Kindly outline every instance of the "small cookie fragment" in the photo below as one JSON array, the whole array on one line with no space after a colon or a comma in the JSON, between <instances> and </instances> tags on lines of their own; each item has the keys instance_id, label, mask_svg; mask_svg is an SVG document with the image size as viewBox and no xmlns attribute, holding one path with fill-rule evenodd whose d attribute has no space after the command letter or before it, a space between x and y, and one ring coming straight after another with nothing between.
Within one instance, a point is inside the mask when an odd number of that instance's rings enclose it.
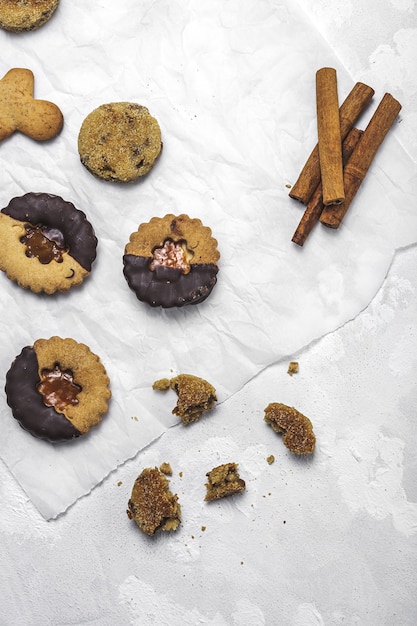
<instances>
[{"instance_id":1,"label":"small cookie fragment","mask_svg":"<svg viewBox=\"0 0 417 626\"><path fill-rule=\"evenodd\" d=\"M294 361L292 361L291 363L290 361L288 368L287 373L291 376L299 372L299 363Z\"/></svg>"},{"instance_id":2,"label":"small cookie fragment","mask_svg":"<svg viewBox=\"0 0 417 626\"><path fill-rule=\"evenodd\" d=\"M204 379L188 374L181 374L171 379L165 378L154 382L153 389L163 391L167 390L171 388L177 393L178 397L177 403L172 413L179 416L184 425L197 421L203 413L213 408L217 400L215 388Z\"/></svg>"},{"instance_id":3,"label":"small cookie fragment","mask_svg":"<svg viewBox=\"0 0 417 626\"><path fill-rule=\"evenodd\" d=\"M106 181L127 183L132 182L145 175L151 170L162 150L161 131L158 123L146 107L130 102L114 102L99 106L88 115L83 122L78 137L78 149L81 162L92 174Z\"/></svg>"},{"instance_id":4,"label":"small cookie fragment","mask_svg":"<svg viewBox=\"0 0 417 626\"><path fill-rule=\"evenodd\" d=\"M63 114L57 105L51 102L34 98L34 76L31 70L22 68L12 68L0 81L0 141L8 137L17 131L37 141L45 141L53 138L63 129Z\"/></svg>"},{"instance_id":5,"label":"small cookie fragment","mask_svg":"<svg viewBox=\"0 0 417 626\"><path fill-rule=\"evenodd\" d=\"M268 464L271 465L275 462L275 456L271 454L272 455L269 455L266 459Z\"/></svg>"},{"instance_id":6,"label":"small cookie fragment","mask_svg":"<svg viewBox=\"0 0 417 626\"><path fill-rule=\"evenodd\" d=\"M0 270L5 271L9 279L17 282L21 287L30 289L35 293L43 292L48 294L67 291L72 287L81 284L90 273L96 256L97 240L93 229L84 212L78 209L72 204L53 194L41 193L28 193L23 196L14 198L10 201L9 205L0 211Z\"/></svg>"},{"instance_id":7,"label":"small cookie fragment","mask_svg":"<svg viewBox=\"0 0 417 626\"><path fill-rule=\"evenodd\" d=\"M13 32L23 32L35 30L44 24L51 18L58 6L60 0L0 0L0 28Z\"/></svg>"},{"instance_id":8,"label":"small cookie fragment","mask_svg":"<svg viewBox=\"0 0 417 626\"><path fill-rule=\"evenodd\" d=\"M171 465L167 462L163 462L160 466L160 470L163 474L168 476L172 476L172 470Z\"/></svg>"},{"instance_id":9,"label":"small cookie fragment","mask_svg":"<svg viewBox=\"0 0 417 626\"><path fill-rule=\"evenodd\" d=\"M311 421L304 415L294 408L281 403L270 403L265 410L264 421L270 425L278 433L283 434L283 442L290 451L298 455L310 454L314 452L316 440Z\"/></svg>"},{"instance_id":10,"label":"small cookie fragment","mask_svg":"<svg viewBox=\"0 0 417 626\"><path fill-rule=\"evenodd\" d=\"M239 477L238 464L232 462L215 467L205 475L208 477L208 483L206 483L207 492L205 497L205 501L210 501L232 495L244 491L246 486L245 481Z\"/></svg>"},{"instance_id":11,"label":"small cookie fragment","mask_svg":"<svg viewBox=\"0 0 417 626\"><path fill-rule=\"evenodd\" d=\"M136 232L132 233L123 257L124 275L128 284L138 299L154 307L160 306L164 308L177 307L200 303L208 297L217 281L219 253L217 249L217 240L213 238L211 229L203 225L201 221L184 214L178 215L168 214L161 218L153 218L147 223L141 224Z\"/></svg>"},{"instance_id":12,"label":"small cookie fragment","mask_svg":"<svg viewBox=\"0 0 417 626\"><path fill-rule=\"evenodd\" d=\"M154 468L145 468L135 481L132 491L131 497L128 502L127 514L129 519L133 519L141 530L148 535L153 535L158 531L163 531L176 530L181 520L181 511L177 495L172 493L169 489L169 482L162 472L156 467Z\"/></svg>"},{"instance_id":13,"label":"small cookie fragment","mask_svg":"<svg viewBox=\"0 0 417 626\"><path fill-rule=\"evenodd\" d=\"M22 428L38 438L51 442L67 441L88 433L90 429L98 424L108 409L108 402L111 396L108 376L98 356L92 353L86 345L69 338L64 339L55 336L48 339L37 339L32 346L26 346L14 361L6 375L5 389L8 403L14 417L20 424Z\"/></svg>"}]
</instances>

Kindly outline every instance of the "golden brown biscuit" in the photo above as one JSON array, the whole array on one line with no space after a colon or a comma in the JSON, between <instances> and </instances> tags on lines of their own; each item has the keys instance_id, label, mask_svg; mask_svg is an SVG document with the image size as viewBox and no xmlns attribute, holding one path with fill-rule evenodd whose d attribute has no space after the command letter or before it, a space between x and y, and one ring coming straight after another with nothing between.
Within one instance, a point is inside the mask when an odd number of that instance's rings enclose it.
<instances>
[{"instance_id":1,"label":"golden brown biscuit","mask_svg":"<svg viewBox=\"0 0 417 626\"><path fill-rule=\"evenodd\" d=\"M204 379L188 374L181 374L171 379L162 379L154 382L153 389L164 391L171 388L177 393L178 397L177 404L172 413L179 416L184 425L197 421L203 413L213 408L217 400L215 388Z\"/></svg>"},{"instance_id":2,"label":"golden brown biscuit","mask_svg":"<svg viewBox=\"0 0 417 626\"><path fill-rule=\"evenodd\" d=\"M34 75L30 69L15 68L8 71L0 81L0 141L18 131L37 141L44 141L55 137L61 130L63 126L63 115L57 104L44 100L34 99Z\"/></svg>"},{"instance_id":3,"label":"golden brown biscuit","mask_svg":"<svg viewBox=\"0 0 417 626\"><path fill-rule=\"evenodd\" d=\"M52 16L57 8L60 0L0 0L0 28L14 32L22 32L34 30L38 28L48 21Z\"/></svg>"},{"instance_id":4,"label":"golden brown biscuit","mask_svg":"<svg viewBox=\"0 0 417 626\"><path fill-rule=\"evenodd\" d=\"M86 345L69 338L64 339L55 336L48 339L39 339L31 346L25 347L19 356L15 359L6 376L6 391L7 401L20 425L34 436L51 442L66 441L86 434L91 428L99 423L108 409L108 402L111 396L108 376L98 356L91 352Z\"/></svg>"},{"instance_id":5,"label":"golden brown biscuit","mask_svg":"<svg viewBox=\"0 0 417 626\"><path fill-rule=\"evenodd\" d=\"M17 282L21 287L30 289L37 294L41 292L52 294L58 291L64 292L79 284L90 274L96 255L97 240L92 226L82 211L76 209L74 205L53 194L41 193L28 193L23 196L14 198L10 201L9 205L0 211L0 270L5 271L9 279Z\"/></svg>"},{"instance_id":6,"label":"golden brown biscuit","mask_svg":"<svg viewBox=\"0 0 417 626\"><path fill-rule=\"evenodd\" d=\"M131 497L128 502L127 514L129 519L133 519L141 530L148 535L153 535L158 531L176 530L181 521L181 511L177 495L172 493L169 489L169 482L162 472L157 467L144 469L135 481L132 491Z\"/></svg>"},{"instance_id":7,"label":"golden brown biscuit","mask_svg":"<svg viewBox=\"0 0 417 626\"><path fill-rule=\"evenodd\" d=\"M314 452L316 440L311 421L305 416L294 408L281 403L270 403L265 410L264 421L270 425L278 433L283 434L283 442L290 451L298 455L310 454Z\"/></svg>"},{"instance_id":8,"label":"golden brown biscuit","mask_svg":"<svg viewBox=\"0 0 417 626\"><path fill-rule=\"evenodd\" d=\"M205 498L206 501L210 501L232 495L244 491L246 486L245 481L239 477L238 464L234 463L228 463L216 467L206 474L208 478L208 483L206 483L207 492Z\"/></svg>"},{"instance_id":9,"label":"golden brown biscuit","mask_svg":"<svg viewBox=\"0 0 417 626\"><path fill-rule=\"evenodd\" d=\"M134 181L148 173L152 168L162 149L161 132L157 120L151 116L147 108L138 104L129 102L117 102L102 105L90 113L83 122L78 137L78 150L82 164L94 175L107 181L128 183Z\"/></svg>"}]
</instances>

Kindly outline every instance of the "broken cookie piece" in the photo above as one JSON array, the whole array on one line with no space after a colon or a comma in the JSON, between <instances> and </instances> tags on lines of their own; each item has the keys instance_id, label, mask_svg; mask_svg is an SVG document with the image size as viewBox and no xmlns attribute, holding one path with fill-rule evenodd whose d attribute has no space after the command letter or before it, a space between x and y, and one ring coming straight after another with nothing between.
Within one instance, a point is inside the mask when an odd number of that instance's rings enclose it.
<instances>
[{"instance_id":1,"label":"broken cookie piece","mask_svg":"<svg viewBox=\"0 0 417 626\"><path fill-rule=\"evenodd\" d=\"M175 530L180 523L181 517L181 511L177 495L172 493L169 489L169 481L157 467L153 468L145 468L135 481L132 491L131 497L128 503L127 515L129 519L133 519L142 531L148 535L153 535L158 531L164 531Z\"/></svg>"},{"instance_id":2,"label":"broken cookie piece","mask_svg":"<svg viewBox=\"0 0 417 626\"><path fill-rule=\"evenodd\" d=\"M283 433L283 442L290 451L298 455L310 454L314 452L316 440L311 421L296 409L280 403L270 403L265 410L264 421L270 425L278 433Z\"/></svg>"},{"instance_id":3,"label":"broken cookie piece","mask_svg":"<svg viewBox=\"0 0 417 626\"><path fill-rule=\"evenodd\" d=\"M299 372L299 363L294 361L291 361L288 366L288 368L287 373L291 376Z\"/></svg>"},{"instance_id":4,"label":"broken cookie piece","mask_svg":"<svg viewBox=\"0 0 417 626\"><path fill-rule=\"evenodd\" d=\"M245 491L245 481L239 477L238 466L236 463L227 463L214 468L205 475L208 477L208 483L206 483L207 492L205 497L205 501L210 501Z\"/></svg>"},{"instance_id":5,"label":"broken cookie piece","mask_svg":"<svg viewBox=\"0 0 417 626\"><path fill-rule=\"evenodd\" d=\"M172 469L170 464L166 462L163 462L160 466L159 468L161 472L165 475L170 476L172 476Z\"/></svg>"},{"instance_id":6,"label":"broken cookie piece","mask_svg":"<svg viewBox=\"0 0 417 626\"><path fill-rule=\"evenodd\" d=\"M177 393L178 397L177 404L172 413L179 416L183 424L186 425L199 419L203 412L210 410L215 404L217 400L215 388L204 379L188 374L181 374L171 379L165 378L154 382L153 389L163 391L167 390L171 388Z\"/></svg>"}]
</instances>

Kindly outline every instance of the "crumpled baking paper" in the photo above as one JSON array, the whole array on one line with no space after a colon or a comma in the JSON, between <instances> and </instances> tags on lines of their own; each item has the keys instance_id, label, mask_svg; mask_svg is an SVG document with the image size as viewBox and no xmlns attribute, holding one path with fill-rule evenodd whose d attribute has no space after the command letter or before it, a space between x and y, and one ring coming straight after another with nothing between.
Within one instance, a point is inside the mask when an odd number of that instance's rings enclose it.
<instances>
[{"instance_id":1,"label":"crumpled baking paper","mask_svg":"<svg viewBox=\"0 0 417 626\"><path fill-rule=\"evenodd\" d=\"M207 378L216 388L221 403L269 364L290 356L305 345L345 323L367 306L383 281L395 250L417 240L416 169L395 138L395 124L382 146L341 228L335 232L318 226L302 249L290 242L304 208L287 196L316 140L315 71L325 65L337 68L340 102L354 85L343 66L298 8L289 1L211 1L126 0L123 4L75 1L61 3L51 21L37 31L17 35L0 31L2 76L13 67L31 68L35 76L35 98L54 101L64 113L63 133L47 143L37 143L17 133L0 144L2 177L1 202L5 207L13 197L32 191L58 194L86 213L98 236L98 256L91 275L81 287L54 296L34 295L0 275L1 387L13 358L38 338L58 335L86 343L101 359L109 375L113 394L108 415L89 435L68 444L50 445L24 432L13 418L3 392L0 402L0 455L45 519L55 518L114 470L178 422L171 412L176 402L175 394L151 391L154 380L184 372ZM167 213L186 213L211 227L221 253L217 286L205 303L176 310L154 309L138 301L123 277L122 255L130 235L142 222ZM162 156L146 178L129 186L96 180L79 162L76 139L83 120L96 106L113 101L134 101L147 107L160 123L164 146ZM384 93L379 93L358 124L363 129Z\"/></svg>"}]
</instances>

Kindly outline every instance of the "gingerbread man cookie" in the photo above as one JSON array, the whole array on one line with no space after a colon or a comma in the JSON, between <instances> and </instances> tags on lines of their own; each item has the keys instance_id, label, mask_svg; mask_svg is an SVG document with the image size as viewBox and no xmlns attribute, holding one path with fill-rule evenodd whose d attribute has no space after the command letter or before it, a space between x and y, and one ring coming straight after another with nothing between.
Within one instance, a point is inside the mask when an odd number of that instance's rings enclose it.
<instances>
[{"instance_id":1,"label":"gingerbread man cookie","mask_svg":"<svg viewBox=\"0 0 417 626\"><path fill-rule=\"evenodd\" d=\"M0 141L8 137L17 130L35 140L42 141L53 138L61 131L63 124L63 115L58 106L50 101L34 99L34 75L30 69L12 68L0 81Z\"/></svg>"}]
</instances>

